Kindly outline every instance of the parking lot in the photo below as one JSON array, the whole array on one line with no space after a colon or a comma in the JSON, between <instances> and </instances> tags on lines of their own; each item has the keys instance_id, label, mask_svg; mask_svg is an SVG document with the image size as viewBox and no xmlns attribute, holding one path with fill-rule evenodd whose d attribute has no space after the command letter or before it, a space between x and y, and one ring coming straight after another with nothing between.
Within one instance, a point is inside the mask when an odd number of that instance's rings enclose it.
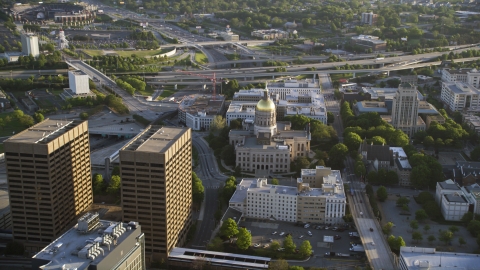
<instances>
[{"instance_id":1,"label":"parking lot","mask_svg":"<svg viewBox=\"0 0 480 270\"><path fill-rule=\"evenodd\" d=\"M327 230L323 229L316 229L312 226L306 229L302 226L295 226L295 223L288 222L270 221L251 219L246 219L246 221L241 222L240 225L245 227L252 232L252 245L259 244L261 249L266 244L270 244L271 241L278 241L282 247L285 236L290 233L294 242L298 248L304 240L310 241L315 256L324 256L325 253L330 252L359 255L349 251L350 246L350 242L358 242L361 240L351 240L348 233L357 230L351 229L346 229L342 232L338 231L333 231L331 227ZM324 240L324 236L334 236L337 235L342 238L335 240L333 244L325 243ZM309 236L308 231L313 235Z\"/></svg>"}]
</instances>

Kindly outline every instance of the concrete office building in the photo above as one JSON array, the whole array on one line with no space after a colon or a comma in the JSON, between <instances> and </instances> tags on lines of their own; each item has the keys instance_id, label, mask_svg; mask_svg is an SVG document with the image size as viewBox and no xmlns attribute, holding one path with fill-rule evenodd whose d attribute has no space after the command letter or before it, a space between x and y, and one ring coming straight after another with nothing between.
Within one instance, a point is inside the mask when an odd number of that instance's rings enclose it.
<instances>
[{"instance_id":1,"label":"concrete office building","mask_svg":"<svg viewBox=\"0 0 480 270\"><path fill-rule=\"evenodd\" d=\"M123 223L103 220L99 220L98 213L87 213L79 219L77 224L38 253L32 257L32 269L41 269L45 270L56 269L99 270L105 269L118 270L146 270L144 244L144 236L141 231L141 226L136 222Z\"/></svg>"},{"instance_id":2,"label":"concrete office building","mask_svg":"<svg viewBox=\"0 0 480 270\"><path fill-rule=\"evenodd\" d=\"M391 123L395 129L399 129L406 133L411 138L417 131L417 122L418 114L419 100L417 94L417 87L411 84L407 83L402 83L399 87L393 100Z\"/></svg>"},{"instance_id":3,"label":"concrete office building","mask_svg":"<svg viewBox=\"0 0 480 270\"><path fill-rule=\"evenodd\" d=\"M181 128L154 126L149 126L121 149L119 153L120 167L122 181L121 192L121 200L124 221L133 220L140 222L146 239L145 250L148 255L147 259L165 259L173 248L185 244L187 233L192 223L192 196L191 179L192 155L191 128Z\"/></svg>"},{"instance_id":4,"label":"concrete office building","mask_svg":"<svg viewBox=\"0 0 480 270\"><path fill-rule=\"evenodd\" d=\"M4 141L5 157L8 185L13 226L13 234L15 239L24 243L28 251L34 251L60 236L77 216L91 205L93 201L91 179L90 151L87 121L67 120L53 120L47 119L15 135Z\"/></svg>"},{"instance_id":5,"label":"concrete office building","mask_svg":"<svg viewBox=\"0 0 480 270\"><path fill-rule=\"evenodd\" d=\"M468 110L476 111L480 109L480 91L472 86L466 83L460 82L442 82L441 99L445 104L450 111L460 111L465 109Z\"/></svg>"},{"instance_id":6,"label":"concrete office building","mask_svg":"<svg viewBox=\"0 0 480 270\"><path fill-rule=\"evenodd\" d=\"M216 95L215 98L211 95L190 95L190 96L183 98L178 108L178 117L180 121L193 130L209 130L212 123L216 115L220 115L224 112L225 99L223 95Z\"/></svg>"},{"instance_id":7,"label":"concrete office building","mask_svg":"<svg viewBox=\"0 0 480 270\"><path fill-rule=\"evenodd\" d=\"M302 115L313 119L318 120L324 124L327 124L327 112L324 98L323 94L319 94L313 91L309 93L305 94L300 94L298 90L291 90L290 94L286 96L285 100L280 100L277 107L277 118L281 119L284 117L289 116Z\"/></svg>"},{"instance_id":8,"label":"concrete office building","mask_svg":"<svg viewBox=\"0 0 480 270\"><path fill-rule=\"evenodd\" d=\"M448 270L453 269L474 270L478 269L479 259L477 254L462 253L456 252L444 252L438 251L434 248L414 247L400 247L400 254L398 262L398 266L400 270L417 270L421 269Z\"/></svg>"},{"instance_id":9,"label":"concrete office building","mask_svg":"<svg viewBox=\"0 0 480 270\"><path fill-rule=\"evenodd\" d=\"M480 185L476 183L471 185L462 187L462 189L465 195L467 200L469 201L470 205L473 205L473 213L478 214L476 215L480 214Z\"/></svg>"},{"instance_id":10,"label":"concrete office building","mask_svg":"<svg viewBox=\"0 0 480 270\"><path fill-rule=\"evenodd\" d=\"M265 40L278 39L284 39L289 37L289 32L281 30L275 29L270 29L268 30L256 30L251 32L251 36L253 37L257 37Z\"/></svg>"},{"instance_id":11,"label":"concrete office building","mask_svg":"<svg viewBox=\"0 0 480 270\"><path fill-rule=\"evenodd\" d=\"M266 184L268 180L264 178L254 179L243 179L238 186L234 194L229 202L229 207L242 212L244 216L253 218L272 219L281 221L296 222L296 221L322 223L331 223L335 224L344 223L342 218L345 214L346 199L342 181L340 171L331 171L331 174L322 178L321 188L311 188L309 184L303 182L302 178L297 178L297 187Z\"/></svg>"},{"instance_id":12,"label":"concrete office building","mask_svg":"<svg viewBox=\"0 0 480 270\"><path fill-rule=\"evenodd\" d=\"M89 84L89 76L81 70L75 70L71 71L68 71L69 84L69 88L64 88L64 92L60 95L62 99L66 100L71 98L75 98L79 97L82 98L91 97L95 99L96 95L90 91Z\"/></svg>"},{"instance_id":13,"label":"concrete office building","mask_svg":"<svg viewBox=\"0 0 480 270\"><path fill-rule=\"evenodd\" d=\"M376 24L378 15L373 13L374 12L369 12L371 13L362 13L361 22L363 24L374 25Z\"/></svg>"},{"instance_id":14,"label":"concrete office building","mask_svg":"<svg viewBox=\"0 0 480 270\"><path fill-rule=\"evenodd\" d=\"M310 145L311 135L308 127L304 130L290 130L292 124L288 122L276 122L276 107L273 101L269 97L268 90L265 90L263 99L258 102L255 109L255 119L243 120L243 130L231 130L229 134L229 143L235 147L236 159L236 165L245 171L266 170L270 172L289 172L290 168L290 162L298 157L307 156L310 152Z\"/></svg>"},{"instance_id":15,"label":"concrete office building","mask_svg":"<svg viewBox=\"0 0 480 270\"><path fill-rule=\"evenodd\" d=\"M373 52L382 52L386 50L386 45L387 45L386 41L379 39L379 37L368 35L358 35L360 36L355 36L351 37L351 43L354 45L360 46L364 48L365 49L372 49Z\"/></svg>"},{"instance_id":16,"label":"concrete office building","mask_svg":"<svg viewBox=\"0 0 480 270\"><path fill-rule=\"evenodd\" d=\"M287 96L291 93L292 90L296 90L300 95L310 94L310 92L314 92L321 95L321 90L317 80L316 82L315 77L312 79L297 80L295 79L288 79L282 82L276 83L269 83L268 86L269 91L273 94L278 94L280 100L285 100Z\"/></svg>"},{"instance_id":17,"label":"concrete office building","mask_svg":"<svg viewBox=\"0 0 480 270\"><path fill-rule=\"evenodd\" d=\"M446 68L442 70L442 81L447 82L462 82L470 85L478 89L480 89L480 73L477 69L473 69L465 68L454 70L456 69L450 69Z\"/></svg>"},{"instance_id":18,"label":"concrete office building","mask_svg":"<svg viewBox=\"0 0 480 270\"><path fill-rule=\"evenodd\" d=\"M40 53L39 49L38 36L32 33L23 33L21 36L22 49L22 53L25 55L31 55L36 58L37 57L38 57Z\"/></svg>"}]
</instances>

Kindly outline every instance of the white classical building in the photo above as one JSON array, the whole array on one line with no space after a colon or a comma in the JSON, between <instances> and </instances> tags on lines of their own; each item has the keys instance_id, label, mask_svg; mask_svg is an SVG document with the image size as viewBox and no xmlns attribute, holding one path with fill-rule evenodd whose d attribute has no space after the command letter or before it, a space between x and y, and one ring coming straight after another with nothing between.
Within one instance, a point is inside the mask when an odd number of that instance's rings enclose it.
<instances>
[{"instance_id":1,"label":"white classical building","mask_svg":"<svg viewBox=\"0 0 480 270\"><path fill-rule=\"evenodd\" d=\"M464 214L468 212L470 203L467 199L465 194L458 184L449 179L443 182L438 182L436 189L436 195L435 197L436 201L440 206L442 214L445 220L460 221Z\"/></svg>"},{"instance_id":2,"label":"white classical building","mask_svg":"<svg viewBox=\"0 0 480 270\"><path fill-rule=\"evenodd\" d=\"M471 85L463 82L442 82L441 100L446 104L451 111L460 111L465 109L472 110L480 110L480 91Z\"/></svg>"},{"instance_id":3,"label":"white classical building","mask_svg":"<svg viewBox=\"0 0 480 270\"><path fill-rule=\"evenodd\" d=\"M327 223L338 224L343 223L343 216L345 215L346 199L340 172L331 170L331 174L322 178L321 188L311 188L308 183L304 183L301 178L297 179L297 187L267 184L267 178L251 179L243 179L237 187L236 191L229 202L229 207L242 212L244 216L248 217L293 222L300 221L304 222Z\"/></svg>"}]
</instances>

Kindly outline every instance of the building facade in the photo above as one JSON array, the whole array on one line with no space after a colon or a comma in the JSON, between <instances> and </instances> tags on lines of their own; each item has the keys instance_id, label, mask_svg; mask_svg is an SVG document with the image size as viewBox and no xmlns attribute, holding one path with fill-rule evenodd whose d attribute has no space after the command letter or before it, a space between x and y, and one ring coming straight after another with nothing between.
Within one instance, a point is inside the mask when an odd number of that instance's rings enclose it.
<instances>
[{"instance_id":1,"label":"building facade","mask_svg":"<svg viewBox=\"0 0 480 270\"><path fill-rule=\"evenodd\" d=\"M373 52L382 52L386 50L386 41L380 40L379 37L367 35L360 35L358 36L353 36L351 39L351 43L358 46L362 47L365 49L372 49Z\"/></svg>"},{"instance_id":2,"label":"building facade","mask_svg":"<svg viewBox=\"0 0 480 270\"><path fill-rule=\"evenodd\" d=\"M391 121L394 128L399 129L406 133L411 138L417 131L417 124L419 101L417 94L417 87L411 84L407 83L402 83L399 87L393 100L392 112Z\"/></svg>"},{"instance_id":3,"label":"building facade","mask_svg":"<svg viewBox=\"0 0 480 270\"><path fill-rule=\"evenodd\" d=\"M472 110L480 110L480 91L472 86L466 83L460 82L442 82L441 99L445 104L451 111Z\"/></svg>"},{"instance_id":4,"label":"building facade","mask_svg":"<svg viewBox=\"0 0 480 270\"><path fill-rule=\"evenodd\" d=\"M4 141L5 157L8 185L10 196L10 203L13 226L13 233L15 240L23 242L28 250L35 251L36 243L49 243L61 235L75 218L92 204L93 200L92 194L90 152L88 126L86 121L53 120L47 119L15 135Z\"/></svg>"},{"instance_id":5,"label":"building facade","mask_svg":"<svg viewBox=\"0 0 480 270\"><path fill-rule=\"evenodd\" d=\"M217 95L214 97L210 95L190 95L190 96L183 98L179 105L178 110L178 117L181 122L185 123L185 125L193 130L209 130L212 123L216 115L221 115L224 110L225 102L225 98L221 95Z\"/></svg>"},{"instance_id":6,"label":"building facade","mask_svg":"<svg viewBox=\"0 0 480 270\"><path fill-rule=\"evenodd\" d=\"M293 79L287 79L282 82L278 83L269 83L268 88L271 93L278 96L279 100L286 100L287 95L291 94L292 90L294 90L300 95L308 95L312 92L319 94L321 94L321 90L317 80L316 82L315 77L312 79L299 80Z\"/></svg>"},{"instance_id":7,"label":"building facade","mask_svg":"<svg viewBox=\"0 0 480 270\"><path fill-rule=\"evenodd\" d=\"M95 270L109 269L116 270L146 270L144 243L144 236L141 230L141 226L136 222L130 222L128 223L99 220L99 213L87 213L79 219L77 224L32 257L31 263L33 269L62 269Z\"/></svg>"},{"instance_id":8,"label":"building facade","mask_svg":"<svg viewBox=\"0 0 480 270\"><path fill-rule=\"evenodd\" d=\"M288 116L302 115L319 121L326 125L327 123L327 112L324 98L323 94L319 94L313 91L307 94L301 94L296 90L292 90L290 94L286 96L285 100L280 100L277 107L278 115L281 119Z\"/></svg>"},{"instance_id":9,"label":"building facade","mask_svg":"<svg viewBox=\"0 0 480 270\"><path fill-rule=\"evenodd\" d=\"M123 210L123 220L135 220L142 224L142 230L146 237L145 250L151 259L166 258L173 247L185 244L187 233L192 223L192 203L191 172L192 162L191 129L187 128L180 128L153 126L149 126L121 149L119 154L121 177L121 202Z\"/></svg>"},{"instance_id":10,"label":"building facade","mask_svg":"<svg viewBox=\"0 0 480 270\"><path fill-rule=\"evenodd\" d=\"M424 269L447 270L454 268L460 269L471 270L478 268L478 255L476 254L453 252L446 252L438 251L434 248L418 247L405 247L400 247L400 254L398 262L398 266L400 270L413 270Z\"/></svg>"},{"instance_id":11,"label":"building facade","mask_svg":"<svg viewBox=\"0 0 480 270\"><path fill-rule=\"evenodd\" d=\"M330 175L321 178L322 184L317 183L322 188L311 188L308 183L304 183L301 178L297 179L297 187L274 185L267 184L267 179L263 178L255 179L243 179L238 186L229 203L230 207L242 212L244 216L253 218L270 219L282 221L293 222L299 221L303 222L326 223L338 224L343 223L343 217L345 214L346 200L345 193L343 189L343 182L339 171L331 171Z\"/></svg>"},{"instance_id":12,"label":"building facade","mask_svg":"<svg viewBox=\"0 0 480 270\"><path fill-rule=\"evenodd\" d=\"M36 58L37 57L38 57L40 53L39 49L38 36L35 35L31 33L23 33L21 36L22 49L22 53L25 55L31 55Z\"/></svg>"},{"instance_id":13,"label":"building facade","mask_svg":"<svg viewBox=\"0 0 480 270\"><path fill-rule=\"evenodd\" d=\"M393 167L392 169L396 172L399 180L399 185L402 186L411 186L411 184L410 177L412 168L410 164L409 163L408 158L405 152L402 147L390 147L390 149L393 153L394 160Z\"/></svg>"},{"instance_id":14,"label":"building facade","mask_svg":"<svg viewBox=\"0 0 480 270\"><path fill-rule=\"evenodd\" d=\"M73 71L69 71L68 74L69 82L69 86L75 94L87 94L90 92L89 85L89 77L87 74L80 70L77 70Z\"/></svg>"},{"instance_id":15,"label":"building facade","mask_svg":"<svg viewBox=\"0 0 480 270\"><path fill-rule=\"evenodd\" d=\"M462 189L468 201L469 201L470 205L473 205L473 213L477 214L478 216L480 213L480 185L476 183L471 185L462 187Z\"/></svg>"},{"instance_id":16,"label":"building facade","mask_svg":"<svg viewBox=\"0 0 480 270\"><path fill-rule=\"evenodd\" d=\"M289 33L288 32L276 29L270 29L268 30L256 30L251 32L251 36L253 37L257 37L265 40L278 39L284 39L289 37Z\"/></svg>"},{"instance_id":17,"label":"building facade","mask_svg":"<svg viewBox=\"0 0 480 270\"><path fill-rule=\"evenodd\" d=\"M462 192L458 192L451 194L443 194L441 198L440 206L442 214L445 220L454 221L460 221L463 216L469 211L469 203Z\"/></svg>"},{"instance_id":18,"label":"building facade","mask_svg":"<svg viewBox=\"0 0 480 270\"><path fill-rule=\"evenodd\" d=\"M378 15L373 13L374 12L369 12L371 13L362 13L361 22L363 24L374 25L376 24Z\"/></svg>"},{"instance_id":19,"label":"building facade","mask_svg":"<svg viewBox=\"0 0 480 270\"><path fill-rule=\"evenodd\" d=\"M456 70L446 68L442 70L442 81L451 83L454 82L460 82L468 84L472 86L477 89L480 89L480 73L476 68L472 69L466 68L458 69Z\"/></svg>"}]
</instances>

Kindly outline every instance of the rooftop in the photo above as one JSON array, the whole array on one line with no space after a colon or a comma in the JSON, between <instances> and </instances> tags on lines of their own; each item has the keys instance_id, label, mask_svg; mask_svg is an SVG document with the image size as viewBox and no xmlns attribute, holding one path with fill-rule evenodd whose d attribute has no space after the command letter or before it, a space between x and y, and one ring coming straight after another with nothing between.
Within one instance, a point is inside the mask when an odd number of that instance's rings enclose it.
<instances>
[{"instance_id":1,"label":"rooftop","mask_svg":"<svg viewBox=\"0 0 480 270\"><path fill-rule=\"evenodd\" d=\"M6 140L4 142L22 143L45 144L49 142L84 122L79 120L52 120L47 118L43 121L13 136Z\"/></svg>"},{"instance_id":2,"label":"rooftop","mask_svg":"<svg viewBox=\"0 0 480 270\"><path fill-rule=\"evenodd\" d=\"M205 113L202 115L216 115L221 113L224 104L225 98L223 95L216 95L214 100L212 95L191 95L186 97L185 97L179 105L179 109L193 115L197 115L199 113Z\"/></svg>"},{"instance_id":3,"label":"rooftop","mask_svg":"<svg viewBox=\"0 0 480 270\"><path fill-rule=\"evenodd\" d=\"M460 190L460 188L456 183L449 179L449 180L444 181L442 182L438 182L438 184L442 189L455 190Z\"/></svg>"},{"instance_id":4,"label":"rooftop","mask_svg":"<svg viewBox=\"0 0 480 270\"><path fill-rule=\"evenodd\" d=\"M480 94L480 90L477 89L473 87L473 86L466 83L460 82L443 82L444 86L456 94L463 94L478 95Z\"/></svg>"},{"instance_id":5,"label":"rooftop","mask_svg":"<svg viewBox=\"0 0 480 270\"><path fill-rule=\"evenodd\" d=\"M71 73L76 76L88 76L86 73L81 70L71 70L73 71L68 71Z\"/></svg>"},{"instance_id":6,"label":"rooftop","mask_svg":"<svg viewBox=\"0 0 480 270\"><path fill-rule=\"evenodd\" d=\"M401 247L400 254L401 259L404 261L408 270L417 270L424 269L437 270L452 269L471 270L478 269L478 265L480 260L480 255L476 254L458 253L442 252L438 252L433 248L411 247Z\"/></svg>"},{"instance_id":7,"label":"rooftop","mask_svg":"<svg viewBox=\"0 0 480 270\"><path fill-rule=\"evenodd\" d=\"M41 269L45 270L64 269L88 269L88 266L97 264L110 253L112 253L118 245L133 233L138 233L139 226L122 223L118 223L96 219L99 223L87 232L79 230L80 223L76 225L31 258L40 260L51 261ZM94 219L89 220L92 224L96 223Z\"/></svg>"},{"instance_id":8,"label":"rooftop","mask_svg":"<svg viewBox=\"0 0 480 270\"><path fill-rule=\"evenodd\" d=\"M174 261L178 259L182 261L189 260L195 261L202 257L205 261L209 261L213 265L229 265L235 268L262 269L268 269L269 263L271 259L267 257L252 256L248 255L236 254L219 252L175 247L170 253L168 259Z\"/></svg>"},{"instance_id":9,"label":"rooftop","mask_svg":"<svg viewBox=\"0 0 480 270\"><path fill-rule=\"evenodd\" d=\"M149 126L142 132L133 139L125 146L120 150L127 151L131 151L150 152L161 153L167 150L170 146L173 143L181 136L186 132L187 132L189 128L170 127L154 126Z\"/></svg>"},{"instance_id":10,"label":"rooftop","mask_svg":"<svg viewBox=\"0 0 480 270\"><path fill-rule=\"evenodd\" d=\"M394 154L395 161L400 168L403 169L412 169L411 165L409 163L408 158L405 152L402 147L390 147L390 150L393 151L393 156ZM397 155L398 153L398 157L397 159Z\"/></svg>"},{"instance_id":11,"label":"rooftop","mask_svg":"<svg viewBox=\"0 0 480 270\"><path fill-rule=\"evenodd\" d=\"M446 199L448 202L455 203L468 203L464 196L458 193L451 194L449 193L450 194L445 194L443 195Z\"/></svg>"},{"instance_id":12,"label":"rooftop","mask_svg":"<svg viewBox=\"0 0 480 270\"><path fill-rule=\"evenodd\" d=\"M307 79L299 80L291 78L287 79L282 82L269 82L268 84L268 88L270 89L283 88L317 88L314 90L320 90L319 85L317 80L313 79Z\"/></svg>"}]
</instances>

